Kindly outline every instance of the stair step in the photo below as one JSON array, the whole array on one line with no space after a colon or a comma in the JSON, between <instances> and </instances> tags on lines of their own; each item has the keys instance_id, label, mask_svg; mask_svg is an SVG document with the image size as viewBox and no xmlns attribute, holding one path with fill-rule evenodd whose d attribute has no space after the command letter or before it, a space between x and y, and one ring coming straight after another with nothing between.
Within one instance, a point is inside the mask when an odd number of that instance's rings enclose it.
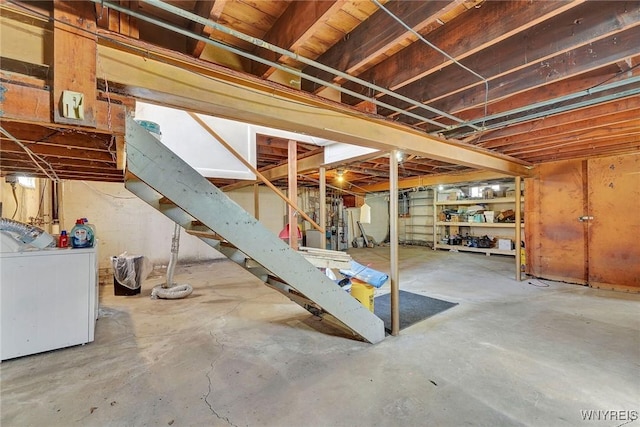
<instances>
[{"instance_id":1,"label":"stair step","mask_svg":"<svg viewBox=\"0 0 640 427\"><path fill-rule=\"evenodd\" d=\"M127 117L126 133L127 153L127 178L125 185L132 192L186 229L191 230L197 227L199 232L210 233L201 226L206 226L213 234L200 234L198 237L269 284L312 313L339 325L363 340L376 343L384 339L384 325L382 321L313 265L300 253L291 248L208 180L172 152L131 118ZM346 262L345 257L319 252L306 254L327 265L336 262Z\"/></svg>"}]
</instances>

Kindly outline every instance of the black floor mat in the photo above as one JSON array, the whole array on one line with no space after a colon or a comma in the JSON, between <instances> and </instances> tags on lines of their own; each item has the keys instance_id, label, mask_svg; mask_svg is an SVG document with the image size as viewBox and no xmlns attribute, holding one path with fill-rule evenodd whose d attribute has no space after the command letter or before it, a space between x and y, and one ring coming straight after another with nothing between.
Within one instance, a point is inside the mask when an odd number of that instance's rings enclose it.
<instances>
[{"instance_id":1,"label":"black floor mat","mask_svg":"<svg viewBox=\"0 0 640 427\"><path fill-rule=\"evenodd\" d=\"M400 330L404 329L416 323L448 309L459 304L400 290L399 295L400 321ZM391 332L391 325L390 294L385 294L374 298L374 313L384 321L385 328L387 332Z\"/></svg>"}]
</instances>

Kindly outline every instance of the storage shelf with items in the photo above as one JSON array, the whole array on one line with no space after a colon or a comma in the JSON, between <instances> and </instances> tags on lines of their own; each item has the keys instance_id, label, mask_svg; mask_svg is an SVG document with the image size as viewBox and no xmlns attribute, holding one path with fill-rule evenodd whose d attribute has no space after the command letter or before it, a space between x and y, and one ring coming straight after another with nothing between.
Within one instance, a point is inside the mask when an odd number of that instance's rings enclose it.
<instances>
[{"instance_id":1,"label":"storage shelf with items","mask_svg":"<svg viewBox=\"0 0 640 427\"><path fill-rule=\"evenodd\" d=\"M399 217L400 243L408 245L412 245L431 246L433 241L433 227L434 221L433 212L433 190L421 187L400 195L399 204Z\"/></svg>"},{"instance_id":2,"label":"storage shelf with items","mask_svg":"<svg viewBox=\"0 0 640 427\"><path fill-rule=\"evenodd\" d=\"M489 256L494 254L516 256L516 249L514 244L516 240L516 233L523 233L524 223L515 224L516 203L520 202L520 210L524 202L524 196L517 197L512 190L492 190L499 185L485 186L484 191L480 192L481 185L473 183L467 186L459 186L467 191L457 188L453 191L436 193L434 204L434 210L436 218L433 229L434 237L434 249L440 249L484 253Z\"/></svg>"}]
</instances>

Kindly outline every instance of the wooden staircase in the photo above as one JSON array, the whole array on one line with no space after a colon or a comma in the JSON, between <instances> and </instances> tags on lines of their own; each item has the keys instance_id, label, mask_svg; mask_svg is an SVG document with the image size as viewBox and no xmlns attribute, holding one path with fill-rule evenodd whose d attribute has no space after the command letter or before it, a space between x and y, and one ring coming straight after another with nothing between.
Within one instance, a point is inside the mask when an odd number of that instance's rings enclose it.
<instances>
[{"instance_id":1,"label":"wooden staircase","mask_svg":"<svg viewBox=\"0 0 640 427\"><path fill-rule=\"evenodd\" d=\"M126 140L127 148L127 168L124 187L172 220L253 274L270 287L282 293L314 315L323 317L343 327L356 337L371 343L382 341L385 335L383 322L300 254L294 250L154 137L131 118L127 118Z\"/></svg>"}]
</instances>

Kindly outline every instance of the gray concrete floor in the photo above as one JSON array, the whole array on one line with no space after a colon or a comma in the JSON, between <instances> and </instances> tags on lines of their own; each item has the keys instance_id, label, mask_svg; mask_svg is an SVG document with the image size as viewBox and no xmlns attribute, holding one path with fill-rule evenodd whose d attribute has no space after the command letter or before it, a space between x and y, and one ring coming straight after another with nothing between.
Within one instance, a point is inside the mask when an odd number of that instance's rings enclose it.
<instances>
[{"instance_id":1,"label":"gray concrete floor","mask_svg":"<svg viewBox=\"0 0 640 427\"><path fill-rule=\"evenodd\" d=\"M150 287L163 281L161 276L145 281L141 296L115 297L111 286L101 288L101 313L96 328L96 341L90 344L2 362L1 366L1 426L395 426L525 425L532 426L616 426L624 424L635 412L621 412L614 421L583 421L581 411L640 411L640 296L534 279L516 283L512 258L431 251L423 247L401 248L401 289L459 303L456 307L410 327L374 346L317 331L318 320L228 261L178 267L177 282L193 284L195 291L188 300L150 300ZM388 248L350 250L356 260L388 272ZM388 284L379 292L388 292Z\"/></svg>"}]
</instances>

